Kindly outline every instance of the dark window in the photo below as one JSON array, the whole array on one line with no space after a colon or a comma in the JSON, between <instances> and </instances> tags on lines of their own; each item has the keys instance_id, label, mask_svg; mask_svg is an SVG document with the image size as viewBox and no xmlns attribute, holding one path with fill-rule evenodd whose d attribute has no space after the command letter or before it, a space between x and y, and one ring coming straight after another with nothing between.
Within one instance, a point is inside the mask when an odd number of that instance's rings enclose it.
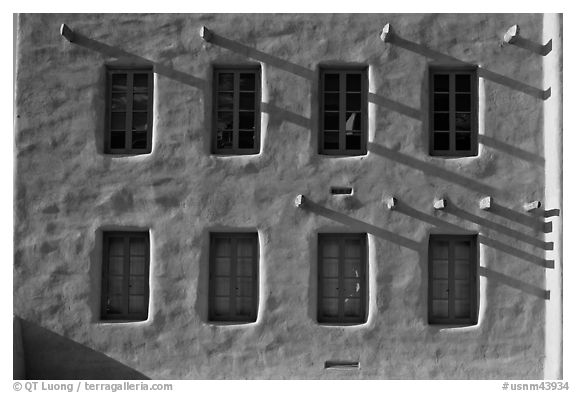
<instances>
[{"instance_id":1,"label":"dark window","mask_svg":"<svg viewBox=\"0 0 576 393\"><path fill-rule=\"evenodd\" d=\"M318 321L326 323L362 323L366 321L366 234L318 234Z\"/></svg>"},{"instance_id":2,"label":"dark window","mask_svg":"<svg viewBox=\"0 0 576 393\"><path fill-rule=\"evenodd\" d=\"M210 277L209 300L209 319L213 321L252 322L257 319L258 289L258 235L254 233L212 233L210 241Z\"/></svg>"},{"instance_id":3,"label":"dark window","mask_svg":"<svg viewBox=\"0 0 576 393\"><path fill-rule=\"evenodd\" d=\"M213 152L220 154L233 154L237 155L258 153L260 146L260 103L261 99L260 88L260 66L249 66L237 68L215 68L214 73L214 119Z\"/></svg>"},{"instance_id":4,"label":"dark window","mask_svg":"<svg viewBox=\"0 0 576 393\"><path fill-rule=\"evenodd\" d=\"M113 154L139 154L151 152L152 133L153 69L115 68L107 68L107 118L105 138L105 152Z\"/></svg>"},{"instance_id":5,"label":"dark window","mask_svg":"<svg viewBox=\"0 0 576 393\"><path fill-rule=\"evenodd\" d=\"M477 118L478 108L477 75L476 68L462 68L430 67L430 154L437 156L457 157L474 156L478 154L478 122Z\"/></svg>"},{"instance_id":6,"label":"dark window","mask_svg":"<svg viewBox=\"0 0 576 393\"><path fill-rule=\"evenodd\" d=\"M433 324L477 324L477 237L469 235L430 235L429 247L429 322Z\"/></svg>"},{"instance_id":7,"label":"dark window","mask_svg":"<svg viewBox=\"0 0 576 393\"><path fill-rule=\"evenodd\" d=\"M149 232L103 232L103 267L102 290L102 319L146 320L148 316L149 282Z\"/></svg>"},{"instance_id":8,"label":"dark window","mask_svg":"<svg viewBox=\"0 0 576 393\"><path fill-rule=\"evenodd\" d=\"M335 155L359 155L366 154L367 136L367 92L368 88L366 67L344 68L321 68L320 73L320 121L319 150L320 154Z\"/></svg>"}]
</instances>

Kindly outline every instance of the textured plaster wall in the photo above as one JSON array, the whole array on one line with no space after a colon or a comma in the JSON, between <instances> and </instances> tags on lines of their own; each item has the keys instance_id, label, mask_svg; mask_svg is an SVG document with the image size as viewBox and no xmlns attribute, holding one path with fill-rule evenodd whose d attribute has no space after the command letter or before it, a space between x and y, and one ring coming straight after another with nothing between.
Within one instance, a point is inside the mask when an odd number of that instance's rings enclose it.
<instances>
[{"instance_id":1,"label":"textured plaster wall","mask_svg":"<svg viewBox=\"0 0 576 393\"><path fill-rule=\"evenodd\" d=\"M521 25L523 38L543 44L541 15L124 15L36 15L19 16L15 148L15 208L14 311L22 318L124 364L151 378L542 378L544 357L545 257L541 218L523 212L522 203L544 199L544 166L542 120L542 57L524 48L500 45L503 34L513 23ZM428 156L427 69L429 63L442 64L455 59L479 65L489 73L480 73L480 155L474 158L448 159ZM366 324L346 327L322 326L316 322L316 238L321 231L367 232L369 245L369 316ZM427 246L429 233L480 233L480 312L478 326L455 328L427 325ZM225 326L207 323L208 232L223 230L258 230L260 241L260 303L257 323ZM368 154L360 157L338 158L317 155L318 64L368 64L370 81ZM259 156L225 157L210 154L212 64L243 64L249 62L262 63L263 86L262 147ZM106 323L99 320L102 229L151 229L150 319L135 323ZM105 65L147 62L155 63L153 153L122 157L103 154ZM324 370L325 360L359 360L359 371ZM389 21L402 41L385 45L378 37L380 28ZM73 45L57 34L63 22L85 38ZM348 198L330 196L330 185L352 185L355 194ZM306 210L296 209L292 201L301 193L317 204ZM478 199L491 194L498 205L491 211L478 210ZM218 36L213 43L204 43L197 32L205 24ZM386 211L381 199L394 194L401 204L396 211ZM433 197L448 197L449 210L433 211ZM62 361L63 370L78 364Z\"/></svg>"}]
</instances>

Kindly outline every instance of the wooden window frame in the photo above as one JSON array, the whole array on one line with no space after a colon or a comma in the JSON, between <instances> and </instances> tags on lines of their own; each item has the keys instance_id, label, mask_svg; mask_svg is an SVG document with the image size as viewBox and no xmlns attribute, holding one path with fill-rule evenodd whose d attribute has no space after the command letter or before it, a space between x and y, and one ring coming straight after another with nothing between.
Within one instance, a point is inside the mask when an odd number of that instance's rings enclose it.
<instances>
[{"instance_id":1,"label":"wooden window frame","mask_svg":"<svg viewBox=\"0 0 576 393\"><path fill-rule=\"evenodd\" d=\"M212 132L212 153L219 155L251 155L260 153L261 125L261 65L251 65L223 66L214 66L213 71L213 110L212 117L213 121ZM218 78L219 73L234 73L233 108L231 111L233 114L233 148L218 148L217 144L218 132L218 93L219 91ZM240 110L240 92L239 73L253 73L255 76L255 86L254 125L254 148L240 148L239 145L239 113L244 110Z\"/></svg>"},{"instance_id":2,"label":"wooden window frame","mask_svg":"<svg viewBox=\"0 0 576 393\"><path fill-rule=\"evenodd\" d=\"M429 68L429 155L434 156L452 158L478 156L478 105L479 101L478 92L478 77L477 66L447 66L431 65ZM456 131L456 102L455 75L471 75L471 105L470 109L471 119L471 131L470 150L456 150L456 133L466 131ZM434 76L440 74L445 74L449 75L449 107L448 111L434 111L435 98L435 93ZM436 149L434 145L434 137L435 131L434 116L434 112L449 113L449 130L439 130L439 132L449 133L449 150L444 150Z\"/></svg>"},{"instance_id":3,"label":"wooden window frame","mask_svg":"<svg viewBox=\"0 0 576 393\"><path fill-rule=\"evenodd\" d=\"M151 153L152 149L153 115L154 85L154 73L152 67L128 67L106 66L106 120L104 144L104 152L108 154L119 154L134 155ZM112 76L116 74L127 74L126 105L125 148L112 148L111 143L112 123ZM146 144L146 148L132 148L132 133L137 130L132 130L132 113L144 112L144 110L133 110L133 96L134 92L133 81L133 74L148 74L148 85L147 89L148 99L146 112L147 112Z\"/></svg>"},{"instance_id":4,"label":"wooden window frame","mask_svg":"<svg viewBox=\"0 0 576 393\"><path fill-rule=\"evenodd\" d=\"M367 287L368 283L367 276L367 238L365 233L318 233L317 265L318 269L317 278L318 289L317 296L317 319L319 323L328 324L340 324L344 325L351 324L361 324L366 322L367 318ZM345 241L348 239L360 240L361 258L360 266L361 270L360 275L360 280L362 284L360 288L360 316L356 317L345 317L343 304L345 299L344 294L344 272L343 263L345 252ZM324 316L322 311L323 289L323 281L324 277L323 270L323 242L327 239L334 240L338 240L339 247L338 260L338 292L338 316L334 317Z\"/></svg>"},{"instance_id":5,"label":"wooden window frame","mask_svg":"<svg viewBox=\"0 0 576 393\"><path fill-rule=\"evenodd\" d=\"M149 306L150 286L149 282L150 276L150 240L148 231L105 231L103 235L102 281L101 314L101 320L108 320L142 321L148 319ZM145 253L145 288L145 297L146 311L138 313L129 313L130 267L130 240L135 238L144 239L146 248ZM109 273L110 251L110 238L122 238L124 242L123 279L123 292L122 297L124 313L108 313L108 294L110 271Z\"/></svg>"},{"instance_id":6,"label":"wooden window frame","mask_svg":"<svg viewBox=\"0 0 576 393\"><path fill-rule=\"evenodd\" d=\"M477 235L444 235L432 234L429 239L428 262L428 320L429 324L449 325L475 325L478 321L478 300L479 296L478 291L479 286L478 281L478 264L479 260L478 251L478 240ZM449 313L447 318L434 317L432 309L433 305L433 279L434 275L433 264L433 251L434 243L439 241L448 242L449 246L448 263L448 307ZM457 318L454 316L455 288L455 268L454 243L470 241L469 287L470 304L469 317L465 318Z\"/></svg>"},{"instance_id":7,"label":"wooden window frame","mask_svg":"<svg viewBox=\"0 0 576 393\"><path fill-rule=\"evenodd\" d=\"M259 289L259 238L258 233L252 232L246 232L224 233L210 233L209 275L209 310L208 315L209 321L220 322L250 323L256 321L258 313ZM236 305L235 301L238 297L236 284L237 250L236 243L238 239L249 239L253 240L253 250L252 273L251 277L252 281L252 299L250 315L239 315L235 313ZM228 297L230 300L230 310L228 315L216 315L215 308L216 290L215 280L216 239L230 239L232 252L230 270L230 293Z\"/></svg>"},{"instance_id":8,"label":"wooden window frame","mask_svg":"<svg viewBox=\"0 0 576 393\"><path fill-rule=\"evenodd\" d=\"M319 150L319 154L323 155L342 156L355 156L367 154L368 127L368 65L359 65L357 66L320 66L319 94L319 131L318 136ZM346 141L346 74L357 74L361 75L361 106L360 110L361 116L361 125L360 130L361 140L359 149L346 149L345 145ZM324 145L325 132L335 132L335 130L325 130L324 117L325 109L324 105L325 95L325 74L339 74L339 107L338 111L339 115L339 149L326 149Z\"/></svg>"}]
</instances>

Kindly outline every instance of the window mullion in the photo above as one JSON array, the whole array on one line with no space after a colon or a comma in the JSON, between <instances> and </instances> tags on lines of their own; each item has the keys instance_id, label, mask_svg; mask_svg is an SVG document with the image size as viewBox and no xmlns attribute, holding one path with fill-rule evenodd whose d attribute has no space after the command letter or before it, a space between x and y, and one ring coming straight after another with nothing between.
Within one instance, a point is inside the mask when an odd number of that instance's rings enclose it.
<instances>
[{"instance_id":1,"label":"window mullion","mask_svg":"<svg viewBox=\"0 0 576 393\"><path fill-rule=\"evenodd\" d=\"M132 132L133 124L132 126L133 118L133 86L134 72L127 72L127 91L126 114L127 118L126 121L127 129L125 137L126 145L125 147L128 152L132 151Z\"/></svg>"},{"instance_id":2,"label":"window mullion","mask_svg":"<svg viewBox=\"0 0 576 393\"><path fill-rule=\"evenodd\" d=\"M233 73L234 77L234 81L233 102L233 150L238 152L239 144L239 88L239 84L240 74L238 70Z\"/></svg>"},{"instance_id":3,"label":"window mullion","mask_svg":"<svg viewBox=\"0 0 576 393\"><path fill-rule=\"evenodd\" d=\"M456 119L455 90L455 74L450 72L449 77L449 131L450 129L449 138L449 149L451 154L456 153L456 135L455 130L456 128L455 123Z\"/></svg>"}]
</instances>

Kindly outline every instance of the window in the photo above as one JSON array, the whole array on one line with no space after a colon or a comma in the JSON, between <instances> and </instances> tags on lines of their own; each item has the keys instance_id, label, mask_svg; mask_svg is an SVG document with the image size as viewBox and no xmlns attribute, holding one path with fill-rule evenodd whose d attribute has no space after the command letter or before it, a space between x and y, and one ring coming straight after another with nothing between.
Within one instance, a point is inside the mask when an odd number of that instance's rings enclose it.
<instances>
[{"instance_id":1,"label":"window","mask_svg":"<svg viewBox=\"0 0 576 393\"><path fill-rule=\"evenodd\" d=\"M107 73L107 121L105 137L105 152L113 154L142 154L151 152L152 130L153 73L151 68L108 68Z\"/></svg>"},{"instance_id":2,"label":"window","mask_svg":"<svg viewBox=\"0 0 576 393\"><path fill-rule=\"evenodd\" d=\"M260 66L248 66L237 68L215 68L214 73L214 98L215 102L214 109L214 122L213 151L218 154L233 154L237 155L258 153L260 146Z\"/></svg>"},{"instance_id":3,"label":"window","mask_svg":"<svg viewBox=\"0 0 576 393\"><path fill-rule=\"evenodd\" d=\"M366 154L367 136L367 76L366 67L344 68L321 68L320 73L320 131L319 150L320 154L335 155L361 155Z\"/></svg>"},{"instance_id":4,"label":"window","mask_svg":"<svg viewBox=\"0 0 576 393\"><path fill-rule=\"evenodd\" d=\"M318 234L318 321L326 323L362 323L366 321L366 234Z\"/></svg>"},{"instance_id":5,"label":"window","mask_svg":"<svg viewBox=\"0 0 576 393\"><path fill-rule=\"evenodd\" d=\"M469 156L474 156L478 154L478 122L477 118L478 106L477 79L476 68L454 68L432 67L430 71L430 110L431 114L430 123L430 154L434 156L460 157Z\"/></svg>"},{"instance_id":6,"label":"window","mask_svg":"<svg viewBox=\"0 0 576 393\"><path fill-rule=\"evenodd\" d=\"M258 233L212 233L210 241L210 267L209 304L209 319L213 321L246 322L255 322L257 317L258 291Z\"/></svg>"},{"instance_id":7,"label":"window","mask_svg":"<svg viewBox=\"0 0 576 393\"><path fill-rule=\"evenodd\" d=\"M146 320L148 316L149 282L149 232L103 232L103 267L102 290L102 319L111 320L115 319L130 320Z\"/></svg>"},{"instance_id":8,"label":"window","mask_svg":"<svg viewBox=\"0 0 576 393\"><path fill-rule=\"evenodd\" d=\"M429 247L429 323L434 324L477 324L477 237L468 235L430 235Z\"/></svg>"}]
</instances>

